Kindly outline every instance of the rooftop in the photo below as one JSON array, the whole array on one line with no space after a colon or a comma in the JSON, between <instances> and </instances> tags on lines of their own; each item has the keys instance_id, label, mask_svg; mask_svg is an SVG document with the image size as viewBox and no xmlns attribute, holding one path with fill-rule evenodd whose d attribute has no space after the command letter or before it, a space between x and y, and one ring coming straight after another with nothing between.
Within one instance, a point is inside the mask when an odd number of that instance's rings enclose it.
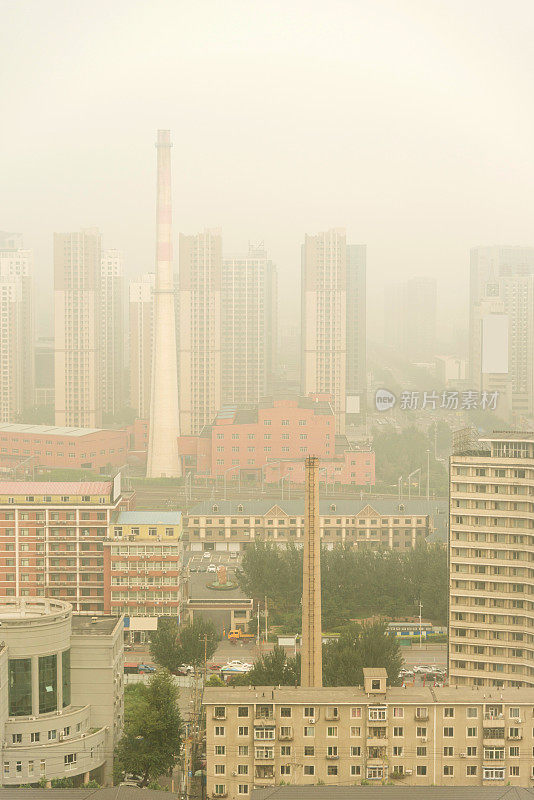
<instances>
[{"instance_id":1,"label":"rooftop","mask_svg":"<svg viewBox=\"0 0 534 800\"><path fill-rule=\"evenodd\" d=\"M58 788L17 788L1 787L2 800L136 800L169 800L173 795L163 791L144 788L142 789L136 786L126 786L121 785L105 788Z\"/></svg>"},{"instance_id":2,"label":"rooftop","mask_svg":"<svg viewBox=\"0 0 534 800\"><path fill-rule=\"evenodd\" d=\"M0 432L28 434L52 436L62 436L79 437L101 432L106 429L90 428L66 427L61 427L45 425L35 425L20 423L0 423Z\"/></svg>"},{"instance_id":3,"label":"rooftop","mask_svg":"<svg viewBox=\"0 0 534 800\"><path fill-rule=\"evenodd\" d=\"M338 705L359 703L372 705L379 702L432 705L436 703L453 704L465 703L466 705L480 703L515 703L534 704L534 688L507 688L483 689L476 687L427 687L418 685L411 687L388 687L385 694L368 695L362 687L292 687L288 686L276 687L269 686L243 687L205 687L203 697L204 704L246 704L268 702L292 704L334 704Z\"/></svg>"},{"instance_id":4,"label":"rooftop","mask_svg":"<svg viewBox=\"0 0 534 800\"><path fill-rule=\"evenodd\" d=\"M397 499L380 499L364 494L363 499L357 498L349 500L330 499L323 496L319 503L321 516L327 516L333 514L338 514L342 516L356 516L368 506L379 516L383 516L399 514L404 515L425 515L429 513L429 506L425 498L419 498L408 500L402 500L401 504ZM304 499L275 501L266 499L256 500L206 500L196 504L188 510L188 516L217 514L226 515L255 515L262 516L273 510L278 509L289 516L302 516L304 512ZM430 513L446 514L448 505L446 500L432 500L430 504ZM238 512L240 505L243 510ZM212 510L215 505L217 510Z\"/></svg>"},{"instance_id":5,"label":"rooftop","mask_svg":"<svg viewBox=\"0 0 534 800\"><path fill-rule=\"evenodd\" d=\"M48 481L44 482L36 481L0 481L0 495L27 495L31 496L40 495L72 495L76 496L81 495L96 495L111 494L112 483L109 481L81 481L77 482L71 481L66 482L62 481Z\"/></svg>"},{"instance_id":6,"label":"rooftop","mask_svg":"<svg viewBox=\"0 0 534 800\"><path fill-rule=\"evenodd\" d=\"M84 615L72 615L72 634L75 635L109 635L113 633L117 625L123 618L111 615L100 615L96 616Z\"/></svg>"},{"instance_id":7,"label":"rooftop","mask_svg":"<svg viewBox=\"0 0 534 800\"><path fill-rule=\"evenodd\" d=\"M8 624L13 621L26 620L33 620L54 615L62 615L68 613L73 609L70 603L59 600L51 599L40 599L36 598L30 599L18 597L14 598L0 597L0 622Z\"/></svg>"},{"instance_id":8,"label":"rooftop","mask_svg":"<svg viewBox=\"0 0 534 800\"><path fill-rule=\"evenodd\" d=\"M479 436L479 441L487 442L500 440L505 441L514 440L519 441L530 442L534 441L534 431L494 431L490 434Z\"/></svg>"},{"instance_id":9,"label":"rooftop","mask_svg":"<svg viewBox=\"0 0 534 800\"><path fill-rule=\"evenodd\" d=\"M508 786L492 787L437 787L379 786L291 786L287 785L264 789L256 789L252 791L251 800L371 800L386 798L390 800L533 800L534 790Z\"/></svg>"},{"instance_id":10,"label":"rooftop","mask_svg":"<svg viewBox=\"0 0 534 800\"><path fill-rule=\"evenodd\" d=\"M179 525L181 522L182 514L178 511L167 511L154 510L152 511L124 511L119 513L118 518L115 524L148 525Z\"/></svg>"}]
</instances>

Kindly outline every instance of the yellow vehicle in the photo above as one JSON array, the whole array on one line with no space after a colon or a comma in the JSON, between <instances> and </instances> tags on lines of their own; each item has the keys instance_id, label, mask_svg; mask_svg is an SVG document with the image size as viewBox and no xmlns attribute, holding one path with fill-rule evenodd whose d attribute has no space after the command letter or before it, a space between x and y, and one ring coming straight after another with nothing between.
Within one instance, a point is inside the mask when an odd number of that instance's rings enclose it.
<instances>
[{"instance_id":1,"label":"yellow vehicle","mask_svg":"<svg viewBox=\"0 0 534 800\"><path fill-rule=\"evenodd\" d=\"M255 635L251 633L245 633L242 629L239 628L235 629L231 629L228 634L228 640L235 640L239 639L244 640L253 640Z\"/></svg>"}]
</instances>

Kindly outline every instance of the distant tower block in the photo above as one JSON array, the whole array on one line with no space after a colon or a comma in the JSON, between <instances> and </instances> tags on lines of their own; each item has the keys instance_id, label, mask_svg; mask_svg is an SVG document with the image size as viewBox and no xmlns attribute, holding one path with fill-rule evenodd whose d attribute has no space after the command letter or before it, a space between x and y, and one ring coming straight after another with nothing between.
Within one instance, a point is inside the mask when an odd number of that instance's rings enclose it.
<instances>
[{"instance_id":1,"label":"distant tower block","mask_svg":"<svg viewBox=\"0 0 534 800\"><path fill-rule=\"evenodd\" d=\"M171 186L170 130L159 130L157 141L157 230L156 275L154 310L154 347L152 363L150 422L147 468L147 477L179 477L181 473L178 451L179 419L176 340L175 333L175 303L173 282L171 229L172 221Z\"/></svg>"},{"instance_id":2,"label":"distant tower block","mask_svg":"<svg viewBox=\"0 0 534 800\"><path fill-rule=\"evenodd\" d=\"M319 459L311 455L305 459L305 524L303 570L302 619L301 685L305 687L322 687L322 637L321 614L321 581L320 558L321 550L319 512L319 485L318 481Z\"/></svg>"}]
</instances>

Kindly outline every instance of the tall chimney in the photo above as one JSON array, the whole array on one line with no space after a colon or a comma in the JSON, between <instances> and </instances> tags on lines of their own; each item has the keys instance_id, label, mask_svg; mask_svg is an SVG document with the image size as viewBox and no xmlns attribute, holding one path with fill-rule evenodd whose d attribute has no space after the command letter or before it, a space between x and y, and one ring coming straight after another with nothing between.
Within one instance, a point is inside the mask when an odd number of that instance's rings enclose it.
<instances>
[{"instance_id":1,"label":"tall chimney","mask_svg":"<svg viewBox=\"0 0 534 800\"><path fill-rule=\"evenodd\" d=\"M303 571L301 676L301 687L322 687L322 637L321 614L321 580L320 559L321 547L320 536L318 475L319 471L319 458L309 455L305 460L305 521Z\"/></svg>"},{"instance_id":2,"label":"tall chimney","mask_svg":"<svg viewBox=\"0 0 534 800\"><path fill-rule=\"evenodd\" d=\"M157 143L157 200L156 223L157 228L156 277L154 304L154 347L152 363L150 422L147 469L147 478L180 477L181 471L178 450L179 419L176 340L175 329L175 304L172 263L172 241L171 237L172 217L171 184L171 143L169 130L158 130Z\"/></svg>"}]
</instances>

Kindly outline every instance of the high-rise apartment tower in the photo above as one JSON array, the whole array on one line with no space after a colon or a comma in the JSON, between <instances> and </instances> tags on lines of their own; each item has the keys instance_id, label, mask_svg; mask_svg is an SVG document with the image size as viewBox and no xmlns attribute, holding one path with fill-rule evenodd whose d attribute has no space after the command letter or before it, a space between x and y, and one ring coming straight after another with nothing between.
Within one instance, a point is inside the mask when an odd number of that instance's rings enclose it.
<instances>
[{"instance_id":1,"label":"high-rise apartment tower","mask_svg":"<svg viewBox=\"0 0 534 800\"><path fill-rule=\"evenodd\" d=\"M101 305L101 236L97 229L86 229L76 233L54 234L55 344L55 421L58 426L93 427L101 426Z\"/></svg>"}]
</instances>

